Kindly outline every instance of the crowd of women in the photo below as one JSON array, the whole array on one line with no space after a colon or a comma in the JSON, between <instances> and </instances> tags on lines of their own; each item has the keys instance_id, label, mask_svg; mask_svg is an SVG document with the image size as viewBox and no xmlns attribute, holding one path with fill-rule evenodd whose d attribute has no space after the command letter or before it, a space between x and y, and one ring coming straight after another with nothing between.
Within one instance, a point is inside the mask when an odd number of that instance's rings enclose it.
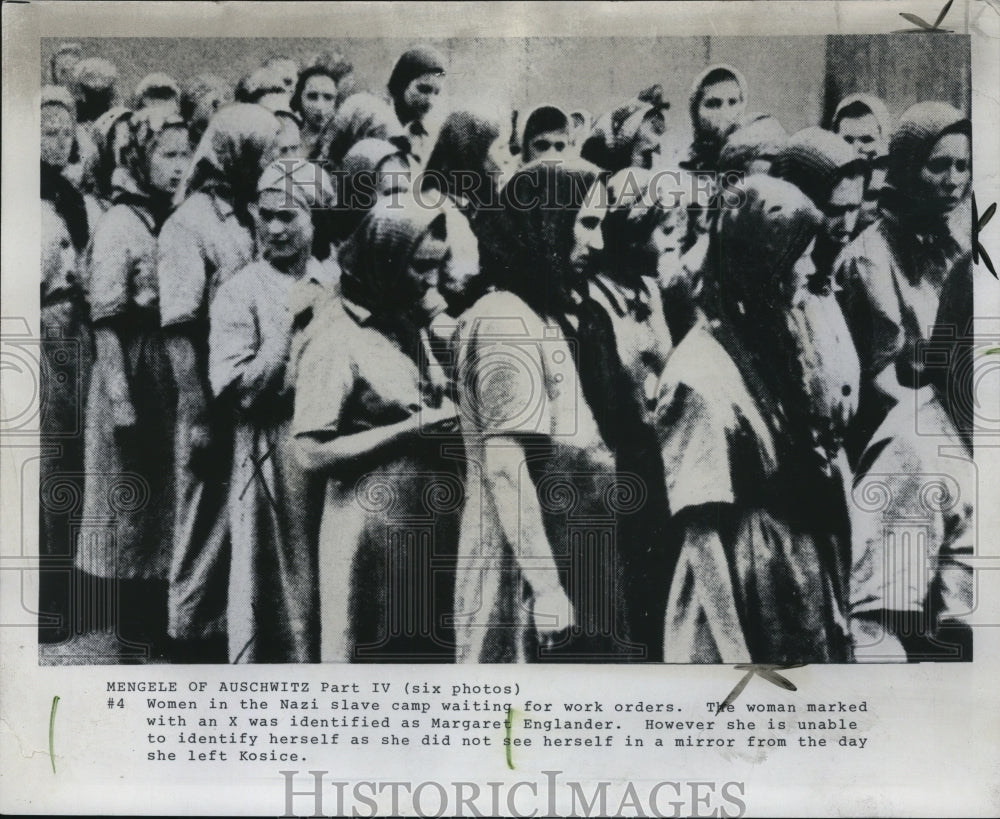
<instances>
[{"instance_id":1,"label":"crowd of women","mask_svg":"<svg viewBox=\"0 0 1000 819\"><path fill-rule=\"evenodd\" d=\"M404 52L390 72L385 93L358 90L349 61L334 53L306 64L274 56L232 88L219 77L146 76L124 106L115 66L66 43L55 54L41 100L42 322L47 336L79 341L74 361L49 361L42 377L41 612L61 616L67 628L42 627L42 641L73 641L98 631L115 635L117 661L229 662L834 662L971 658L973 508L971 419L962 331L972 313L970 120L946 102L918 102L893 121L881 100L862 93L841 100L829 124L789 134L771 114L749 110L747 81L736 67L713 65L695 77L688 102L694 140L680 161L664 152L667 102L656 85L598 117L552 105L494 116L446 107L447 60L423 44ZM45 569L70 555L76 568L71 585ZM76 480L83 502L71 516L61 499Z\"/></svg>"}]
</instances>

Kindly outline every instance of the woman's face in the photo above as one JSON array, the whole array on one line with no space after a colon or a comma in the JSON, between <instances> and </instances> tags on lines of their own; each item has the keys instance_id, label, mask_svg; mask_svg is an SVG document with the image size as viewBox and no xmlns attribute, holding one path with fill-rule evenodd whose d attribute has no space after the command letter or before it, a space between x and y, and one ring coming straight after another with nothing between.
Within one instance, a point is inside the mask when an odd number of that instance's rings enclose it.
<instances>
[{"instance_id":1,"label":"woman's face","mask_svg":"<svg viewBox=\"0 0 1000 819\"><path fill-rule=\"evenodd\" d=\"M604 247L603 225L607 210L607 196L603 183L597 182L589 192L583 206L578 213L573 227L573 245L569 260L571 268L579 276L586 276L594 267Z\"/></svg>"},{"instance_id":2,"label":"woman's face","mask_svg":"<svg viewBox=\"0 0 1000 819\"><path fill-rule=\"evenodd\" d=\"M50 166L60 169L65 168L68 163L72 149L74 136L74 124L73 119L69 111L61 105L44 105L41 110L41 160Z\"/></svg>"},{"instance_id":3,"label":"woman's face","mask_svg":"<svg viewBox=\"0 0 1000 819\"><path fill-rule=\"evenodd\" d=\"M313 237L313 226L310 211L297 201L290 201L287 192L275 190L266 190L259 195L255 209L256 231L263 258L279 269L283 269L310 253Z\"/></svg>"},{"instance_id":4,"label":"woman's face","mask_svg":"<svg viewBox=\"0 0 1000 819\"><path fill-rule=\"evenodd\" d=\"M423 120L432 109L442 89L442 77L434 73L426 73L410 82L403 93L403 104L411 113L414 119Z\"/></svg>"},{"instance_id":5,"label":"woman's face","mask_svg":"<svg viewBox=\"0 0 1000 819\"><path fill-rule=\"evenodd\" d=\"M73 52L65 52L58 55L55 59L53 69L53 80L57 85L61 85L67 88L72 88L74 80L74 69L81 59L79 55Z\"/></svg>"},{"instance_id":6,"label":"woman's face","mask_svg":"<svg viewBox=\"0 0 1000 819\"><path fill-rule=\"evenodd\" d=\"M151 187L163 193L172 194L176 191L192 157L188 135L186 128L172 127L165 130L160 136L150 157L149 177Z\"/></svg>"},{"instance_id":7,"label":"woman's face","mask_svg":"<svg viewBox=\"0 0 1000 819\"><path fill-rule=\"evenodd\" d=\"M307 80L303 88L302 97L302 110L305 123L314 131L320 130L334 115L336 110L337 92L336 82L330 77L325 75L314 75Z\"/></svg>"},{"instance_id":8,"label":"woman's face","mask_svg":"<svg viewBox=\"0 0 1000 819\"><path fill-rule=\"evenodd\" d=\"M277 145L276 152L277 158L296 157L301 156L301 137L300 130L296 122L289 117L283 116L279 118L280 128L277 139Z\"/></svg>"},{"instance_id":9,"label":"woman's face","mask_svg":"<svg viewBox=\"0 0 1000 819\"><path fill-rule=\"evenodd\" d=\"M216 111L226 103L225 96L221 90L213 89L201 95L197 100L192 117L192 122L207 124Z\"/></svg>"},{"instance_id":10,"label":"woman's face","mask_svg":"<svg viewBox=\"0 0 1000 819\"><path fill-rule=\"evenodd\" d=\"M730 79L705 86L697 111L698 119L698 130L721 140L727 135L742 115L746 104L739 85L735 80Z\"/></svg>"},{"instance_id":11,"label":"woman's face","mask_svg":"<svg viewBox=\"0 0 1000 819\"><path fill-rule=\"evenodd\" d=\"M967 193L971 176L969 137L963 134L947 134L937 141L919 173L921 193L931 207L941 213L951 213L961 202Z\"/></svg>"},{"instance_id":12,"label":"woman's face","mask_svg":"<svg viewBox=\"0 0 1000 819\"><path fill-rule=\"evenodd\" d=\"M427 233L412 253L405 273L403 287L407 290L408 303L412 304L411 315L422 327L447 309L447 303L438 289L439 282L444 281L448 275L447 267L450 263L451 254L448 242Z\"/></svg>"},{"instance_id":13,"label":"woman's face","mask_svg":"<svg viewBox=\"0 0 1000 819\"><path fill-rule=\"evenodd\" d=\"M666 129L665 121L663 115L657 112L646 116L640 126L633 141L631 166L646 169L652 168L655 155L661 153L661 141Z\"/></svg>"},{"instance_id":14,"label":"woman's face","mask_svg":"<svg viewBox=\"0 0 1000 819\"><path fill-rule=\"evenodd\" d=\"M684 232L683 227L684 222L680 215L682 209L678 207L666 214L656 226L651 234L647 247L647 251L655 260L657 277L663 287L674 279L681 271L681 244Z\"/></svg>"},{"instance_id":15,"label":"woman's face","mask_svg":"<svg viewBox=\"0 0 1000 819\"><path fill-rule=\"evenodd\" d=\"M42 297L50 298L56 295L72 292L77 287L77 277L76 272L77 256L64 221L51 206L42 209L41 237L42 253Z\"/></svg>"},{"instance_id":16,"label":"woman's face","mask_svg":"<svg viewBox=\"0 0 1000 819\"><path fill-rule=\"evenodd\" d=\"M815 246L815 240L812 240L794 266L791 281L786 283L786 304L791 305L797 302L803 295L811 292L809 286L817 271L812 256Z\"/></svg>"}]
</instances>

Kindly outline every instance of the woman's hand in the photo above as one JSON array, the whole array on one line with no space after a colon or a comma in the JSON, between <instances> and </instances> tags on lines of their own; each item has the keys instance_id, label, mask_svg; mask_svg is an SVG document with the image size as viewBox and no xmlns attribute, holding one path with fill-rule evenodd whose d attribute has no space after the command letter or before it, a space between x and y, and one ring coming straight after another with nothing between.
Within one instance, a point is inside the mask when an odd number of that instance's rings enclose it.
<instances>
[{"instance_id":1,"label":"woman's hand","mask_svg":"<svg viewBox=\"0 0 1000 819\"><path fill-rule=\"evenodd\" d=\"M558 642L558 637L572 627L575 621L573 605L563 590L561 586L556 586L536 594L532 612L533 620L540 645L546 649L552 649Z\"/></svg>"}]
</instances>

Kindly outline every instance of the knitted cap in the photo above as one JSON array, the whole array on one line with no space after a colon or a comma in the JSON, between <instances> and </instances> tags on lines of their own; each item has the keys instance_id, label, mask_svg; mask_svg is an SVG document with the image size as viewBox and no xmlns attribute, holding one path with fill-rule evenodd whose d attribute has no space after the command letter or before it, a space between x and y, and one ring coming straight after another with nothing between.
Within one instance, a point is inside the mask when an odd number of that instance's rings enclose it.
<instances>
[{"instance_id":1,"label":"knitted cap","mask_svg":"<svg viewBox=\"0 0 1000 819\"><path fill-rule=\"evenodd\" d=\"M830 131L817 127L808 127L791 136L785 146L775 158L770 171L771 175L792 183L808 196L820 209L824 206L834 186L845 176L864 175L867 171L867 165L841 137Z\"/></svg>"},{"instance_id":2,"label":"knitted cap","mask_svg":"<svg viewBox=\"0 0 1000 819\"><path fill-rule=\"evenodd\" d=\"M746 172L755 159L772 159L777 155L788 140L788 135L781 123L772 115L761 113L755 113L747 116L739 126L728 138L720 154L719 169L723 171Z\"/></svg>"},{"instance_id":3,"label":"knitted cap","mask_svg":"<svg viewBox=\"0 0 1000 819\"><path fill-rule=\"evenodd\" d=\"M919 103L906 110L900 119L889 145L888 180L897 190L907 191L913 188L916 177L938 139L947 132L971 134L971 123L961 111L943 102L932 101Z\"/></svg>"}]
</instances>

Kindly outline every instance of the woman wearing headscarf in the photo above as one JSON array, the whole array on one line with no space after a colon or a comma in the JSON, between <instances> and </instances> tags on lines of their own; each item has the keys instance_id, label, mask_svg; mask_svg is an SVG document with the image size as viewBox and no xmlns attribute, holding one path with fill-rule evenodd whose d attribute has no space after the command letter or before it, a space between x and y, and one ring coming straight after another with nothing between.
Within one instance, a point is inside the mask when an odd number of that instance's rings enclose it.
<instances>
[{"instance_id":1,"label":"woman wearing headscarf","mask_svg":"<svg viewBox=\"0 0 1000 819\"><path fill-rule=\"evenodd\" d=\"M71 573L66 570L72 566L83 491L83 396L87 392L92 357L91 340L78 266L78 255L66 224L52 201L41 202L41 258L40 325L43 342L40 346L39 459L39 641L47 643L63 642L81 628L72 618Z\"/></svg>"},{"instance_id":2,"label":"woman wearing headscarf","mask_svg":"<svg viewBox=\"0 0 1000 819\"><path fill-rule=\"evenodd\" d=\"M646 489L635 475L618 475L615 451L622 435L617 376L621 370L610 319L588 293L587 282L603 248L602 226L607 206L596 166L577 160L573 163L539 163L515 173L501 195L504 243L485 269L497 286L464 314L459 330L458 391L469 478L460 549L455 608L460 662L613 661L644 656L642 647L629 643L616 530L617 518L636 509Z\"/></svg>"},{"instance_id":3,"label":"woman wearing headscarf","mask_svg":"<svg viewBox=\"0 0 1000 819\"><path fill-rule=\"evenodd\" d=\"M372 94L362 92L350 96L341 104L332 120L326 128L321 140L325 158L331 167L339 169L351 148L363 139L375 139L385 141L400 134L401 127L390 105L382 99Z\"/></svg>"},{"instance_id":4,"label":"woman wearing headscarf","mask_svg":"<svg viewBox=\"0 0 1000 819\"><path fill-rule=\"evenodd\" d=\"M116 190L124 187L123 176L128 174L123 167L123 154L132 139L130 123L133 111L117 106L102 114L93 124L92 135L95 151L89 156L87 166L83 169L82 186L92 223L96 225L98 217L112 205Z\"/></svg>"},{"instance_id":5,"label":"woman wearing headscarf","mask_svg":"<svg viewBox=\"0 0 1000 819\"><path fill-rule=\"evenodd\" d=\"M540 105L531 110L525 118L520 140L518 145L521 165L527 165L536 161L561 159L568 153L570 146L570 120L566 113L559 107L552 105Z\"/></svg>"},{"instance_id":6,"label":"woman wearing headscarf","mask_svg":"<svg viewBox=\"0 0 1000 819\"><path fill-rule=\"evenodd\" d=\"M298 293L309 279L322 283L329 274L311 253L313 238L312 210L328 207L333 193L330 179L321 168L303 160L283 161L270 164L261 176L254 211L261 258L235 274L221 286L210 307L209 379L220 410L233 414L235 426L229 505L232 547L227 614L230 662L315 662L319 660L318 595L316 548L322 487L308 481L295 456L290 429L294 398L286 374Z\"/></svg>"},{"instance_id":7,"label":"woman wearing headscarf","mask_svg":"<svg viewBox=\"0 0 1000 819\"><path fill-rule=\"evenodd\" d=\"M719 155L727 138L737 127L743 116L747 101L747 86L743 73L730 65L718 64L706 68L694 79L689 96L689 111L694 135L687 160L681 167L694 171L717 172Z\"/></svg>"},{"instance_id":8,"label":"woman wearing headscarf","mask_svg":"<svg viewBox=\"0 0 1000 819\"><path fill-rule=\"evenodd\" d=\"M202 74L196 76L186 84L180 100L180 114L189 124L190 139L193 147L197 146L210 120L217 110L233 101L233 90L230 84L220 77L209 74Z\"/></svg>"},{"instance_id":9,"label":"woman wearing headscarf","mask_svg":"<svg viewBox=\"0 0 1000 819\"><path fill-rule=\"evenodd\" d=\"M911 107L903 115L889 145L889 193L883 197L883 217L851 243L837 261L844 285L844 309L862 363L862 388L859 409L851 435L858 479L854 495L863 501L854 505L855 551L852 581L852 613L867 657L905 656L914 659L953 653L952 659L968 659L972 641L966 620L972 604L972 571L965 558L973 552L975 474L962 438L934 389L933 350L941 344L930 343L946 279L969 249L971 229L965 205L971 181L970 122L961 112L943 102L924 102ZM922 548L903 553L904 546L886 533L916 515L927 521ZM940 631L957 622L959 652ZM884 503L869 503L872 498L885 497Z\"/></svg>"},{"instance_id":10,"label":"woman wearing headscarf","mask_svg":"<svg viewBox=\"0 0 1000 819\"><path fill-rule=\"evenodd\" d=\"M341 174L338 179L340 186L337 208L333 215L333 235L336 242L342 242L351 236L380 196L400 193L409 190L410 167L403 151L400 147L388 141L366 138L355 144L348 152L341 165Z\"/></svg>"},{"instance_id":11,"label":"woman wearing headscarf","mask_svg":"<svg viewBox=\"0 0 1000 819\"><path fill-rule=\"evenodd\" d=\"M308 67L300 72L290 103L290 109L302 118L301 137L304 154L308 159L316 159L320 157L324 148L323 135L336 115L338 98L337 81L332 71L323 64Z\"/></svg>"},{"instance_id":12,"label":"woman wearing headscarf","mask_svg":"<svg viewBox=\"0 0 1000 819\"><path fill-rule=\"evenodd\" d=\"M660 154L662 139L666 129L664 113L671 105L662 98L662 88L655 86L598 119L590 135L582 145L580 156L612 173L628 168L650 169Z\"/></svg>"},{"instance_id":13,"label":"woman wearing headscarf","mask_svg":"<svg viewBox=\"0 0 1000 819\"><path fill-rule=\"evenodd\" d=\"M667 583L673 557L668 552L666 525L668 521L662 459L654 426L657 385L672 346L658 280L676 260L680 234L675 214L683 209L664 204L657 189L658 177L649 171L629 167L608 180L609 209L603 226L604 248L599 268L588 281L588 294L605 311L612 324L620 367L614 385L619 432L616 454L618 472L639 477L647 491L635 510L619 519L617 533L625 576L624 589L632 641L645 647L645 659L652 662L662 661L663 631Z\"/></svg>"},{"instance_id":14,"label":"woman wearing headscarf","mask_svg":"<svg viewBox=\"0 0 1000 819\"><path fill-rule=\"evenodd\" d=\"M890 145L888 181L892 188L883 195L884 217L849 244L838 259L834 275L843 288L841 296L844 311L862 363L862 384L858 412L848 451L856 462L890 409L896 403L912 404L913 390L921 388L923 363L917 346L927 340L937 312L944 277L971 242L971 226L952 223L956 214L969 218L963 206L969 192L971 176L970 123L957 109L943 103L927 102L910 107L901 118Z\"/></svg>"},{"instance_id":15,"label":"woman wearing headscarf","mask_svg":"<svg viewBox=\"0 0 1000 819\"><path fill-rule=\"evenodd\" d=\"M855 231L856 236L879 218L879 201L886 182L888 145L892 129L892 119L883 101L871 94L859 93L844 98L837 106L832 119L831 129L842 137L871 168L866 184L864 200Z\"/></svg>"},{"instance_id":16,"label":"woman wearing headscarf","mask_svg":"<svg viewBox=\"0 0 1000 819\"><path fill-rule=\"evenodd\" d=\"M426 327L446 305L435 284L448 260L447 215L403 198L399 201L380 199L340 252L342 299L324 301L308 326L296 367L295 406L292 430L305 468L327 481L319 544L322 660L346 662L448 662L454 659L453 636L448 624L459 513L464 495L458 456L447 452L455 447L455 407L444 395L446 377L430 350Z\"/></svg>"},{"instance_id":17,"label":"woman wearing headscarf","mask_svg":"<svg viewBox=\"0 0 1000 819\"><path fill-rule=\"evenodd\" d=\"M757 112L749 115L729 134L720 152L719 171L723 178L719 183L725 185L727 174L741 174L745 176L768 173L774 159L788 140L788 134L779 121L771 115Z\"/></svg>"},{"instance_id":18,"label":"woman wearing headscarf","mask_svg":"<svg viewBox=\"0 0 1000 819\"><path fill-rule=\"evenodd\" d=\"M846 607L849 536L844 485L834 463L812 449L809 402L799 361L795 326L787 316L813 270L809 255L821 216L802 193L782 180L759 176L746 180L743 206L722 211L712 239L707 273L719 279L715 323L695 325L671 354L661 381L657 414L674 538L680 551L667 603L664 655L667 662L758 663L844 662L851 658Z\"/></svg>"},{"instance_id":19,"label":"woman wearing headscarf","mask_svg":"<svg viewBox=\"0 0 1000 819\"><path fill-rule=\"evenodd\" d=\"M445 75L445 57L430 45L417 45L408 50L399 58L390 76L387 88L398 118L409 144L409 153L417 167L423 167L433 146L432 112L442 91Z\"/></svg>"},{"instance_id":20,"label":"woman wearing headscarf","mask_svg":"<svg viewBox=\"0 0 1000 819\"><path fill-rule=\"evenodd\" d=\"M815 127L808 127L792 136L774 160L770 175L789 181L806 195L823 216L811 257L816 270L801 298L794 302L791 317L800 325L797 334L801 345L801 362L816 414L813 422L814 444L833 454L842 449L847 431L857 409L860 384L860 366L856 349L837 297L840 289L833 280L833 261L851 238L862 202L868 166L837 134Z\"/></svg>"},{"instance_id":21,"label":"woman wearing headscarf","mask_svg":"<svg viewBox=\"0 0 1000 819\"><path fill-rule=\"evenodd\" d=\"M219 110L208 125L174 201L180 203L161 229L157 250L157 270L161 320L167 336L167 346L178 392L175 444L175 513L169 599L170 635L185 644L180 647L188 660L218 660L225 657L225 607L229 553L229 524L226 510L232 435L231 422L213 411L208 380L208 306L220 286L255 257L249 204L256 199L256 184L273 151L280 126L272 113L257 105L234 104Z\"/></svg>"},{"instance_id":22,"label":"woman wearing headscarf","mask_svg":"<svg viewBox=\"0 0 1000 819\"><path fill-rule=\"evenodd\" d=\"M64 222L77 253L83 252L89 240L90 230L87 206L83 195L64 173L67 168L74 149L76 128L74 118L73 102L69 93L57 86L47 86L42 89L41 114L40 194L42 200L50 202Z\"/></svg>"},{"instance_id":23,"label":"woman wearing headscarf","mask_svg":"<svg viewBox=\"0 0 1000 819\"><path fill-rule=\"evenodd\" d=\"M152 656L163 655L166 640L167 580L173 519L173 415L177 399L160 322L155 264L157 236L172 207L172 200L191 156L185 121L163 109L147 109L131 116L113 203L97 224L88 255L86 284L95 341L95 363L87 402L84 517L86 521L75 562L84 575L116 583L119 597L118 634L128 641L147 645ZM134 488L146 503L122 506L116 495L124 473L139 484Z\"/></svg>"},{"instance_id":24,"label":"woman wearing headscarf","mask_svg":"<svg viewBox=\"0 0 1000 819\"><path fill-rule=\"evenodd\" d=\"M462 110L451 113L445 120L421 177L423 191L436 190L449 197L466 215L475 231L497 206L502 171L501 160L506 146L500 138L499 122L471 111Z\"/></svg>"}]
</instances>

